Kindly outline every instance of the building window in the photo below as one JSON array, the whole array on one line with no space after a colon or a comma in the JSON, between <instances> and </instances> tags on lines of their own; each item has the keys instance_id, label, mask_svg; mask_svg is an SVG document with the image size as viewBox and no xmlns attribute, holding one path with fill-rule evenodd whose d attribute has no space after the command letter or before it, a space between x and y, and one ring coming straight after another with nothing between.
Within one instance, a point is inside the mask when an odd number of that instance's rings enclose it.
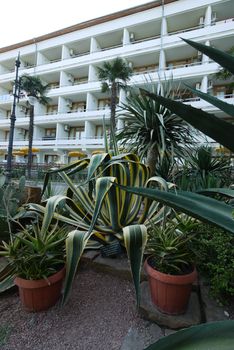
<instances>
[{"instance_id":1,"label":"building window","mask_svg":"<svg viewBox=\"0 0 234 350\"><path fill-rule=\"evenodd\" d=\"M69 139L81 139L84 133L84 127L71 127L69 133Z\"/></svg>"},{"instance_id":2,"label":"building window","mask_svg":"<svg viewBox=\"0 0 234 350\"><path fill-rule=\"evenodd\" d=\"M32 162L33 164L37 164L37 156L36 155L32 155ZM25 155L24 158L24 162L27 162L28 160L28 155Z\"/></svg>"},{"instance_id":3,"label":"building window","mask_svg":"<svg viewBox=\"0 0 234 350\"><path fill-rule=\"evenodd\" d=\"M103 136L103 126L96 126L95 137L98 138L102 138Z\"/></svg>"},{"instance_id":4,"label":"building window","mask_svg":"<svg viewBox=\"0 0 234 350\"><path fill-rule=\"evenodd\" d=\"M109 109L110 107L110 99L99 99L98 102L98 109Z\"/></svg>"},{"instance_id":5,"label":"building window","mask_svg":"<svg viewBox=\"0 0 234 350\"><path fill-rule=\"evenodd\" d=\"M58 155L53 155L47 154L49 155L45 155L44 159L45 163L49 164L50 163L56 163L58 160Z\"/></svg>"},{"instance_id":6,"label":"building window","mask_svg":"<svg viewBox=\"0 0 234 350\"><path fill-rule=\"evenodd\" d=\"M72 103L71 113L72 112L84 112L86 109L86 102L84 101L80 102L76 102Z\"/></svg>"},{"instance_id":7,"label":"building window","mask_svg":"<svg viewBox=\"0 0 234 350\"><path fill-rule=\"evenodd\" d=\"M48 106L47 109L47 114L50 114L48 115L53 114L57 114L58 110L58 106L56 105L50 105L52 106Z\"/></svg>"},{"instance_id":8,"label":"building window","mask_svg":"<svg viewBox=\"0 0 234 350\"><path fill-rule=\"evenodd\" d=\"M56 137L56 128L47 128L46 130L45 128L45 133L43 139L44 140L54 140Z\"/></svg>"}]
</instances>

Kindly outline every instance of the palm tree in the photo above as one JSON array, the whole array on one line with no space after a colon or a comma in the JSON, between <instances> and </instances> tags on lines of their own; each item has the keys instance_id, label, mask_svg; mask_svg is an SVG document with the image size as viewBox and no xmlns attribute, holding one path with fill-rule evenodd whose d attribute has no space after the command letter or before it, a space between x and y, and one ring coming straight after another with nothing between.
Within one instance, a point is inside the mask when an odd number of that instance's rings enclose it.
<instances>
[{"instance_id":1,"label":"palm tree","mask_svg":"<svg viewBox=\"0 0 234 350\"><path fill-rule=\"evenodd\" d=\"M131 73L132 71L128 64L121 58L117 57L113 62L104 62L103 67L104 68L98 67L98 78L102 83L102 92L111 91L111 102L110 106L111 114L110 123L113 134L115 133L116 127L116 119L115 121L116 113L116 109L119 89L121 88L125 89L127 81L130 79Z\"/></svg>"},{"instance_id":2,"label":"palm tree","mask_svg":"<svg viewBox=\"0 0 234 350\"><path fill-rule=\"evenodd\" d=\"M31 97L35 98L38 102L45 105L49 103L49 98L45 96L46 93L48 89L48 85L45 85L42 83L40 78L36 76L22 75L20 78L20 84L21 90L25 91L25 92L29 98ZM29 131L28 135L29 139L28 148L28 162L27 166L28 174L28 178L31 178L32 158L32 146L33 142L34 124L34 105L33 105L28 102L27 103L27 107L29 110Z\"/></svg>"},{"instance_id":3,"label":"palm tree","mask_svg":"<svg viewBox=\"0 0 234 350\"><path fill-rule=\"evenodd\" d=\"M145 159L146 164L150 167L151 175L155 175L155 167L163 162L164 157L171 158L174 156L181 158L187 153L189 146L195 142L194 133L185 123L168 109L164 107L159 103L150 98L140 91L136 91L132 90L122 107L121 117L124 117L125 123L125 127L118 133L118 139L122 145L130 151L139 154L140 157ZM162 94L166 97L173 97L173 90L168 86L161 86L158 94ZM151 86L151 90L156 87Z\"/></svg>"}]
</instances>

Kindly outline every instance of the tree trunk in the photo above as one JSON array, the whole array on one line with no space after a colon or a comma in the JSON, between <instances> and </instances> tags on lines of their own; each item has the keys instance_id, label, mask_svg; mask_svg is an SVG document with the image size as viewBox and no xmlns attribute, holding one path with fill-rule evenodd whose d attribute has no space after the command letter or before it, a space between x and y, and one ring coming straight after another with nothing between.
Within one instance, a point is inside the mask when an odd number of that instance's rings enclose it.
<instances>
[{"instance_id":1,"label":"tree trunk","mask_svg":"<svg viewBox=\"0 0 234 350\"><path fill-rule=\"evenodd\" d=\"M34 127L34 106L30 106L30 114L29 129L28 138L29 136L28 149L28 164L27 168L28 172L28 176L29 180L31 178L32 160L33 155L32 154L33 137Z\"/></svg>"},{"instance_id":2,"label":"tree trunk","mask_svg":"<svg viewBox=\"0 0 234 350\"><path fill-rule=\"evenodd\" d=\"M111 86L111 107L110 105L111 111L111 117L110 119L112 127L114 132L116 131L116 123L115 118L116 112L117 96L117 87L115 82L113 82Z\"/></svg>"},{"instance_id":3,"label":"tree trunk","mask_svg":"<svg viewBox=\"0 0 234 350\"><path fill-rule=\"evenodd\" d=\"M158 159L157 145L151 145L148 150L146 160L146 165L148 165L150 169L150 174L151 176L155 175L156 161L157 163Z\"/></svg>"}]
</instances>

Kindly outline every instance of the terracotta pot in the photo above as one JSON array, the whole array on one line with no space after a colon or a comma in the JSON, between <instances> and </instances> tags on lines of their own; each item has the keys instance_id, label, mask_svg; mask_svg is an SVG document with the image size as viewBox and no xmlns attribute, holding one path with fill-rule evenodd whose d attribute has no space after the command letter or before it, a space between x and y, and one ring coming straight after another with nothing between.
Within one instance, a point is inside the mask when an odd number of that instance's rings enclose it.
<instances>
[{"instance_id":1,"label":"terracotta pot","mask_svg":"<svg viewBox=\"0 0 234 350\"><path fill-rule=\"evenodd\" d=\"M16 276L14 283L19 287L19 293L21 302L25 310L30 312L34 312L46 310L52 306L56 304L56 303L60 297L63 281L65 274L65 266L64 268L46 279L34 280L27 280Z\"/></svg>"},{"instance_id":2,"label":"terracotta pot","mask_svg":"<svg viewBox=\"0 0 234 350\"><path fill-rule=\"evenodd\" d=\"M165 274L158 271L151 267L148 263L148 258L145 262L145 269L147 273L149 282L152 301L157 307L161 312L173 315L176 315L185 313L189 300L192 288L193 283L197 277L197 273L195 268L191 273L184 275L175 275Z\"/></svg>"}]
</instances>

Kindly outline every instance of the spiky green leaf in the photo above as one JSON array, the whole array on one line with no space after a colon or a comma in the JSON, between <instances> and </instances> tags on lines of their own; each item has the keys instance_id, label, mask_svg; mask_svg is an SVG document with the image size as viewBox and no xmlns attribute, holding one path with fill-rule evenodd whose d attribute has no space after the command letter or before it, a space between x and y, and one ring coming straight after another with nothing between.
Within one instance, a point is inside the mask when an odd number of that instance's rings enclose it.
<instances>
[{"instance_id":1,"label":"spiky green leaf","mask_svg":"<svg viewBox=\"0 0 234 350\"><path fill-rule=\"evenodd\" d=\"M229 115L233 117L234 117L234 106L231 104L225 102L211 95L200 91L193 88L186 84L184 84L192 93L198 96L202 99L206 101L215 106Z\"/></svg>"},{"instance_id":2,"label":"spiky green leaf","mask_svg":"<svg viewBox=\"0 0 234 350\"><path fill-rule=\"evenodd\" d=\"M206 350L210 349L215 350L232 350L234 342L234 320L226 320L228 321L223 321L203 324L185 329L179 331L166 337L160 339L155 343L144 349L146 350L167 350L171 349L176 350Z\"/></svg>"},{"instance_id":3,"label":"spiky green leaf","mask_svg":"<svg viewBox=\"0 0 234 350\"><path fill-rule=\"evenodd\" d=\"M137 304L139 307L140 299L140 275L142 263L143 256L147 239L147 231L146 226L142 225L132 225L123 228L123 232L125 245L130 263L132 275L134 283L136 294L137 300Z\"/></svg>"},{"instance_id":4,"label":"spiky green leaf","mask_svg":"<svg viewBox=\"0 0 234 350\"><path fill-rule=\"evenodd\" d=\"M70 232L66 240L66 275L63 294L62 300L62 304L65 304L69 296L70 291L72 286L72 283L74 279L78 264L90 236L87 232L75 230Z\"/></svg>"},{"instance_id":5,"label":"spiky green leaf","mask_svg":"<svg viewBox=\"0 0 234 350\"><path fill-rule=\"evenodd\" d=\"M191 216L210 223L222 228L234 234L234 220L232 217L233 208L231 206L214 199L205 196L190 192L182 191L177 191L177 193L167 192L154 189L142 188L135 188L131 187L119 186L120 188L132 193L138 194L151 199L156 200L173 208L179 211L186 213Z\"/></svg>"},{"instance_id":6,"label":"spiky green leaf","mask_svg":"<svg viewBox=\"0 0 234 350\"><path fill-rule=\"evenodd\" d=\"M186 39L182 38L185 42L199 51L203 53L207 56L212 59L219 64L224 68L225 68L233 74L234 74L234 57L231 55L225 52L219 50L210 46L209 46Z\"/></svg>"},{"instance_id":7,"label":"spiky green leaf","mask_svg":"<svg viewBox=\"0 0 234 350\"><path fill-rule=\"evenodd\" d=\"M186 105L180 102L171 100L155 94L153 94L145 90L142 90L145 94L149 96L154 100L159 101L163 105L169 109L194 127L231 150L234 153L234 137L233 139L234 131L234 125L219 118L212 114L207 113L201 110L188 105Z\"/></svg>"}]
</instances>

